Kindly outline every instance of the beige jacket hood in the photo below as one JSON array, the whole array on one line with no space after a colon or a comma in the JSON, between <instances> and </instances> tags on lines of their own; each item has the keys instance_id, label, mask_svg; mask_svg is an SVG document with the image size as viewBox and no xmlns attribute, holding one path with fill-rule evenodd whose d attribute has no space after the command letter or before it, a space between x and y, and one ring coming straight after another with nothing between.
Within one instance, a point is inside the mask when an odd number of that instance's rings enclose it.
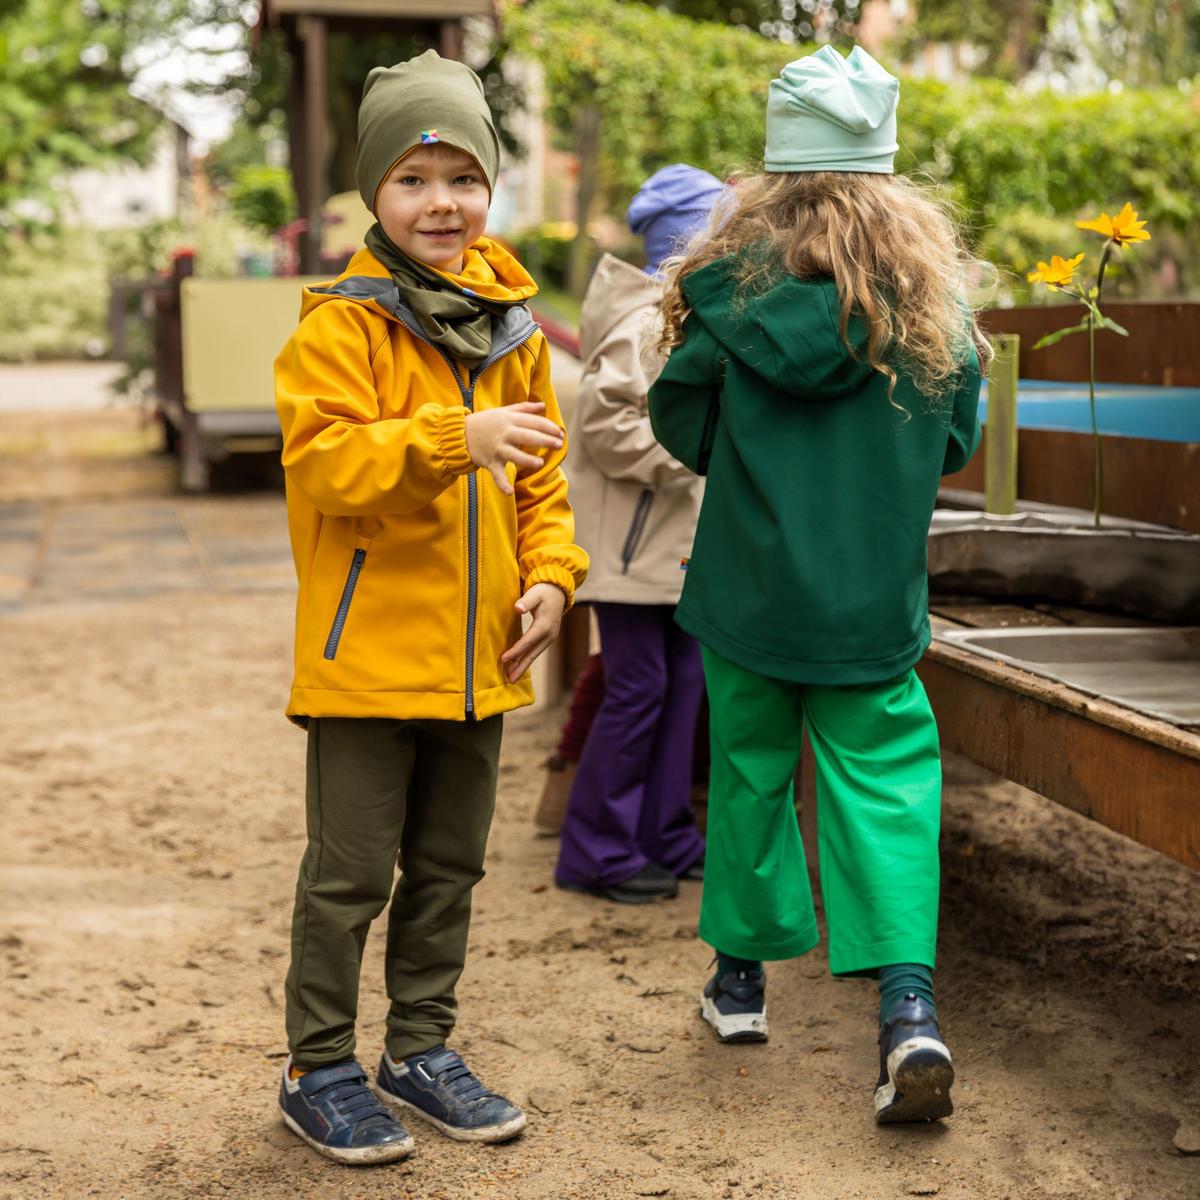
<instances>
[{"instance_id":1,"label":"beige jacket hood","mask_svg":"<svg viewBox=\"0 0 1200 1200\"><path fill-rule=\"evenodd\" d=\"M587 581L578 594L578 600L646 604L674 604L679 600L703 494L703 481L665 450L653 435L647 410L647 391L661 369L661 359L643 361L642 345L656 332L662 288L657 279L607 253L596 268L583 303L581 337L583 375L569 430L570 456L565 468L570 481L577 541L592 559Z\"/></svg>"}]
</instances>

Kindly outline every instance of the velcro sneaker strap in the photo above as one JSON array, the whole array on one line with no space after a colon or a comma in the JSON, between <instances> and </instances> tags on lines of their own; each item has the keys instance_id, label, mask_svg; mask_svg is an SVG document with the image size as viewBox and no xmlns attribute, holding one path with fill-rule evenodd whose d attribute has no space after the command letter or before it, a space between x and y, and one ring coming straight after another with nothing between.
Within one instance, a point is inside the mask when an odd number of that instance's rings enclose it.
<instances>
[{"instance_id":1,"label":"velcro sneaker strap","mask_svg":"<svg viewBox=\"0 0 1200 1200\"><path fill-rule=\"evenodd\" d=\"M351 1080L365 1082L367 1074L356 1061L326 1068L322 1068L306 1073L297 1082L303 1093L309 1095L338 1083Z\"/></svg>"}]
</instances>

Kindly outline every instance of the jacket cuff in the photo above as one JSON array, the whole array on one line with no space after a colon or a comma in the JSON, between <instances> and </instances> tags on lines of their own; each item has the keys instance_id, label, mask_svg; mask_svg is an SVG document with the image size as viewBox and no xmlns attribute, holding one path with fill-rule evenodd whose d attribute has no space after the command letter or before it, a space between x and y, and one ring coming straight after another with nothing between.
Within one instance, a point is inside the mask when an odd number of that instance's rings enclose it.
<instances>
[{"instance_id":1,"label":"jacket cuff","mask_svg":"<svg viewBox=\"0 0 1200 1200\"><path fill-rule=\"evenodd\" d=\"M474 466L466 443L465 422L470 410L462 406L451 406L443 409L436 419L435 432L436 453L440 461L440 469L443 476L450 477L462 475L472 470Z\"/></svg>"},{"instance_id":2,"label":"jacket cuff","mask_svg":"<svg viewBox=\"0 0 1200 1200\"><path fill-rule=\"evenodd\" d=\"M564 567L554 564L544 564L533 569L525 579L522 591L526 591L535 584L546 583L556 586L566 594L565 614L574 605L575 581L571 572Z\"/></svg>"}]
</instances>

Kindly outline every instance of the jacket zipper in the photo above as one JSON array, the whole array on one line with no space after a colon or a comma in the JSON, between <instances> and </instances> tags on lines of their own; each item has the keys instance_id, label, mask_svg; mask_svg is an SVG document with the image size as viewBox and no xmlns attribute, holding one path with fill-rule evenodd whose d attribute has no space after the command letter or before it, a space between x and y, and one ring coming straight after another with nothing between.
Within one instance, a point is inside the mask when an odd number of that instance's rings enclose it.
<instances>
[{"instance_id":1,"label":"jacket zipper","mask_svg":"<svg viewBox=\"0 0 1200 1200\"><path fill-rule=\"evenodd\" d=\"M629 567L643 535L650 508L654 498L654 490L645 487L639 496L635 509L622 549L622 574L628 574Z\"/></svg>"},{"instance_id":2,"label":"jacket zipper","mask_svg":"<svg viewBox=\"0 0 1200 1200\"><path fill-rule=\"evenodd\" d=\"M355 549L341 597L327 640L324 651L324 658L331 661L335 658L356 586L367 551L361 547Z\"/></svg>"},{"instance_id":3,"label":"jacket zipper","mask_svg":"<svg viewBox=\"0 0 1200 1200\"><path fill-rule=\"evenodd\" d=\"M478 503L477 474L473 472L467 476L468 590L467 625L465 643L465 714L469 719L474 713L473 691L478 581ZM446 362L458 386L465 406L469 412L474 412L474 391L480 375L498 360L523 345L539 327L534 324L525 336L488 358L470 375L466 387L452 357L419 330L400 317L401 324L418 338L432 347Z\"/></svg>"}]
</instances>

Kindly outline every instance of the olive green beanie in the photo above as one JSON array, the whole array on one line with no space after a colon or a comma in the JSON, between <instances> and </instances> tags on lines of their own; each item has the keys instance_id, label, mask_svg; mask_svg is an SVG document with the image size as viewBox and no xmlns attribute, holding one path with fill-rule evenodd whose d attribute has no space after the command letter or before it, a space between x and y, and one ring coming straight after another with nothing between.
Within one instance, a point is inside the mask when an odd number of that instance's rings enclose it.
<instances>
[{"instance_id":1,"label":"olive green beanie","mask_svg":"<svg viewBox=\"0 0 1200 1200\"><path fill-rule=\"evenodd\" d=\"M493 190L499 163L500 144L478 75L461 62L442 58L432 49L415 58L393 66L375 68L367 75L358 116L356 179L361 198L372 213L378 188L396 162L419 144L446 143L473 156L487 179L489 191Z\"/></svg>"}]
</instances>

